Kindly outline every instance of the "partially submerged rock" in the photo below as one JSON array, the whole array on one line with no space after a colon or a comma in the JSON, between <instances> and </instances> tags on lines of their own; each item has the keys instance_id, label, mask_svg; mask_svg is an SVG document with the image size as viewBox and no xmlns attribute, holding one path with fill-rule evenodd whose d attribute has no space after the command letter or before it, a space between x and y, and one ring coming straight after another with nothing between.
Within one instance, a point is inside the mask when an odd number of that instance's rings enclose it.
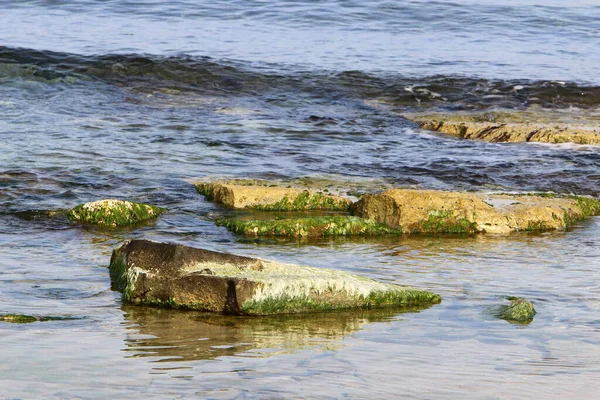
<instances>
[{"instance_id":1,"label":"partially submerged rock","mask_svg":"<svg viewBox=\"0 0 600 400\"><path fill-rule=\"evenodd\" d=\"M298 218L250 220L221 218L215 222L219 226L223 226L234 233L249 236L270 236L303 237L346 236L371 236L389 234L401 234L402 230L398 228L391 228L384 224L376 221L345 215L340 215L336 216L321 216Z\"/></svg>"},{"instance_id":2,"label":"partially submerged rock","mask_svg":"<svg viewBox=\"0 0 600 400\"><path fill-rule=\"evenodd\" d=\"M207 182L195 184L197 191L208 199L232 208L251 208L256 210L273 211L325 210L338 211L347 211L352 203L349 199L343 197L329 194L325 192L303 188L278 186L269 182L256 180L233 180L231 181Z\"/></svg>"},{"instance_id":3,"label":"partially submerged rock","mask_svg":"<svg viewBox=\"0 0 600 400\"><path fill-rule=\"evenodd\" d=\"M0 322L16 323L21 324L37 322L62 320L66 320L79 319L75 317L45 316L40 316L38 317L29 315L21 314L0 314Z\"/></svg>"},{"instance_id":4,"label":"partially submerged rock","mask_svg":"<svg viewBox=\"0 0 600 400\"><path fill-rule=\"evenodd\" d=\"M558 113L517 111L489 111L487 112L453 113L439 113L406 115L407 118L418 124L420 128L449 134L456 137L491 142L519 142L572 143L588 145L600 145L600 119L586 118L569 118Z\"/></svg>"},{"instance_id":5,"label":"partially submerged rock","mask_svg":"<svg viewBox=\"0 0 600 400\"><path fill-rule=\"evenodd\" d=\"M380 194L366 195L352 207L355 215L384 223L393 228L401 228L404 233L461 233L470 234L483 232L494 233L507 233L517 231L536 231L564 229L572 225L577 221L600 213L600 201L590 198L573 196L496 194L464 193L424 190L390 189Z\"/></svg>"},{"instance_id":6,"label":"partially submerged rock","mask_svg":"<svg viewBox=\"0 0 600 400\"><path fill-rule=\"evenodd\" d=\"M440 296L420 289L382 283L366 278L340 271L281 263L193 248L179 245L159 243L142 240L132 240L113 252L109 269L117 287L122 292L124 301L135 303L203 310L240 315L258 315L281 314L356 308L366 308L390 306L426 306L441 302Z\"/></svg>"},{"instance_id":7,"label":"partially submerged rock","mask_svg":"<svg viewBox=\"0 0 600 400\"><path fill-rule=\"evenodd\" d=\"M524 323L528 323L532 321L536 313L532 303L528 300L516 297L509 297L508 299L512 303L509 305L504 305L499 307L496 313L497 317L511 322Z\"/></svg>"},{"instance_id":8,"label":"partially submerged rock","mask_svg":"<svg viewBox=\"0 0 600 400\"><path fill-rule=\"evenodd\" d=\"M5 315L0 315L0 322L19 323L30 323L38 321L38 318L32 316L21 314L3 314Z\"/></svg>"},{"instance_id":9,"label":"partially submerged rock","mask_svg":"<svg viewBox=\"0 0 600 400\"><path fill-rule=\"evenodd\" d=\"M115 227L135 224L155 218L167 209L149 205L120 200L110 199L104 199L79 205L70 210L67 214L70 220L82 223Z\"/></svg>"}]
</instances>

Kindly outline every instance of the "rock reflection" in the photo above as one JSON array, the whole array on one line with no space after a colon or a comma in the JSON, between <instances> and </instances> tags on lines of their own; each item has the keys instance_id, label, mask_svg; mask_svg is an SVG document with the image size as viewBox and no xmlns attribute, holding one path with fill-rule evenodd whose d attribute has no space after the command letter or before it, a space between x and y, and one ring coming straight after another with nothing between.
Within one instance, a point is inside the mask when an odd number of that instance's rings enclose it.
<instances>
[{"instance_id":1,"label":"rock reflection","mask_svg":"<svg viewBox=\"0 0 600 400\"><path fill-rule=\"evenodd\" d=\"M124 351L131 353L130 357L156 357L158 361L185 361L214 359L218 357L238 355L261 357L266 357L278 354L292 353L303 349L328 350L337 349L343 346L342 339L359 330L368 323L390 321L405 312L417 312L425 308L391 308L375 310L362 310L282 316L255 317L225 316L200 312L175 310L140 306L123 306L130 332Z\"/></svg>"}]
</instances>

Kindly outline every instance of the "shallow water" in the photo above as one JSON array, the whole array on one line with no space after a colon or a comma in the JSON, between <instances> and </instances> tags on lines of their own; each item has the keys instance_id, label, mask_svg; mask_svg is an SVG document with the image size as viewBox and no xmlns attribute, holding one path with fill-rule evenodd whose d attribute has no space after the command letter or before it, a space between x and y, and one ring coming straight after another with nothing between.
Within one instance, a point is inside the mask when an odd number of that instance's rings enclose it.
<instances>
[{"instance_id":1,"label":"shallow water","mask_svg":"<svg viewBox=\"0 0 600 400\"><path fill-rule=\"evenodd\" d=\"M226 211L204 200L189 182L208 176L290 179L305 176L330 177L362 184L451 190L550 191L600 196L600 155L594 146L466 142L421 130L400 116L404 110L549 107L564 112L594 112L600 103L599 68L600 7L590 0L566 7L561 1L514 0L502 3L473 0L461 3L412 1L401 4L380 1L296 2L157 2L73 2L47 1L0 2L0 136L0 312L71 318L20 325L0 322L0 398L191 398L582 398L594 398L599 391L600 353L599 218L594 218L566 232L504 236L329 239L314 242L241 239L214 225L211 218ZM111 291L107 267L112 249L128 238L146 238L290 262L346 270L390 282L420 286L442 295L443 303L418 312L383 311L275 318L223 318L200 313L150 309L123 305L117 292ZM109 231L70 224L64 217L46 213L109 196L167 206L170 212L144 227ZM530 325L513 325L490 315L510 295L532 299L538 313Z\"/></svg>"}]
</instances>

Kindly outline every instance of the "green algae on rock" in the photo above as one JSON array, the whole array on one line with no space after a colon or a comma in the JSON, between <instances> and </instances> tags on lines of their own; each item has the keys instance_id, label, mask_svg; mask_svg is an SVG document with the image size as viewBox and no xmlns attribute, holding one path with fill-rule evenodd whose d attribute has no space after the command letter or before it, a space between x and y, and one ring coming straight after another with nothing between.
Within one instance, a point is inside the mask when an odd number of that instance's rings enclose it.
<instances>
[{"instance_id":1,"label":"green algae on rock","mask_svg":"<svg viewBox=\"0 0 600 400\"><path fill-rule=\"evenodd\" d=\"M497 317L511 322L524 323L530 323L536 314L533 304L528 300L516 297L508 297L507 299L511 301L511 305L504 305L499 307L496 313Z\"/></svg>"},{"instance_id":2,"label":"green algae on rock","mask_svg":"<svg viewBox=\"0 0 600 400\"><path fill-rule=\"evenodd\" d=\"M366 195L353 205L353 215L382 222L393 228L400 227L404 233L460 233L464 234L483 233L507 233L521 231L561 230L569 227L578 221L600 213L600 200L579 196L504 194L465 193L423 190L390 189L380 194Z\"/></svg>"},{"instance_id":3,"label":"green algae on rock","mask_svg":"<svg viewBox=\"0 0 600 400\"><path fill-rule=\"evenodd\" d=\"M172 244L159 243L142 240L132 240L114 251L109 268L116 287L123 293L123 300L132 303L211 311L227 314L242 315L265 315L337 310L358 308L422 306L426 307L441 302L440 296L420 289L383 283L341 271L288 264L222 253Z\"/></svg>"},{"instance_id":4,"label":"green algae on rock","mask_svg":"<svg viewBox=\"0 0 600 400\"><path fill-rule=\"evenodd\" d=\"M285 187L265 181L251 180L234 180L230 181L204 182L195 184L196 190L208 200L233 208L248 208L266 211L289 211L312 210L347 211L352 203L349 199L319 191L296 187Z\"/></svg>"},{"instance_id":5,"label":"green algae on rock","mask_svg":"<svg viewBox=\"0 0 600 400\"><path fill-rule=\"evenodd\" d=\"M3 314L5 315L0 315L0 322L19 323L30 323L38 321L38 318L32 316L21 314Z\"/></svg>"},{"instance_id":6,"label":"green algae on rock","mask_svg":"<svg viewBox=\"0 0 600 400\"><path fill-rule=\"evenodd\" d=\"M131 225L155 218L167 209L149 205L120 200L110 199L96 201L82 204L71 209L67 214L68 218L72 221L82 223L113 227Z\"/></svg>"},{"instance_id":7,"label":"green algae on rock","mask_svg":"<svg viewBox=\"0 0 600 400\"><path fill-rule=\"evenodd\" d=\"M37 322L54 321L61 320L65 320L80 319L76 317L72 317L50 316L39 316L39 317L22 314L0 314L0 322L16 323L21 324Z\"/></svg>"},{"instance_id":8,"label":"green algae on rock","mask_svg":"<svg viewBox=\"0 0 600 400\"><path fill-rule=\"evenodd\" d=\"M273 219L271 220L246 220L222 218L216 221L217 226L223 226L234 233L249 236L271 236L304 237L343 236L370 236L390 234L402 234L401 228L391 228L386 225L376 221L350 216L340 215L338 216L322 216L299 218Z\"/></svg>"}]
</instances>

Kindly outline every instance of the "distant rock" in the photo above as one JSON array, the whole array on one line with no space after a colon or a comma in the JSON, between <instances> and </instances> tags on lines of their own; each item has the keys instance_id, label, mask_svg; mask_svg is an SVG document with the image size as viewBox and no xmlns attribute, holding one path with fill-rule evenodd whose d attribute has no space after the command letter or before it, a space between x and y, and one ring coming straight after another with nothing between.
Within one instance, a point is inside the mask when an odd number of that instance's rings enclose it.
<instances>
[{"instance_id":1,"label":"distant rock","mask_svg":"<svg viewBox=\"0 0 600 400\"><path fill-rule=\"evenodd\" d=\"M530 323L536 314L533 304L528 300L516 297L509 297L508 299L512 303L509 305L504 305L499 307L495 314L499 318L504 319L510 322L523 323Z\"/></svg>"},{"instance_id":2,"label":"distant rock","mask_svg":"<svg viewBox=\"0 0 600 400\"><path fill-rule=\"evenodd\" d=\"M230 181L204 182L196 183L195 186L198 192L206 197L206 199L233 208L249 208L257 210L272 211L328 210L333 211L347 211L352 203L350 199L343 197L329 194L323 191L285 185L280 186L276 183L257 180L232 180Z\"/></svg>"},{"instance_id":3,"label":"distant rock","mask_svg":"<svg viewBox=\"0 0 600 400\"><path fill-rule=\"evenodd\" d=\"M552 194L494 194L466 193L423 190L390 189L380 194L366 194L353 207L353 215L387 224L390 228L401 228L403 233L462 233L469 234L485 232L490 233L506 233L520 231L538 231L564 229L578 221L600 213L600 201L591 198L574 196L560 196Z\"/></svg>"},{"instance_id":4,"label":"distant rock","mask_svg":"<svg viewBox=\"0 0 600 400\"><path fill-rule=\"evenodd\" d=\"M404 116L418 124L420 128L449 134L453 136L465 139L480 140L490 142L533 142L556 143L573 143L587 145L600 145L600 118L596 116L583 116L538 110L530 111L496 110L498 111L415 114L408 114Z\"/></svg>"},{"instance_id":5,"label":"distant rock","mask_svg":"<svg viewBox=\"0 0 600 400\"><path fill-rule=\"evenodd\" d=\"M68 218L72 221L81 223L112 227L132 225L146 221L155 218L167 209L149 205L120 200L110 199L96 201L82 204L71 209L67 214Z\"/></svg>"},{"instance_id":6,"label":"distant rock","mask_svg":"<svg viewBox=\"0 0 600 400\"><path fill-rule=\"evenodd\" d=\"M439 295L415 288L381 283L370 279L340 271L281 263L199 249L173 244L158 243L142 240L132 240L114 251L110 263L110 272L116 286L123 294L123 300L132 303L211 311L227 314L252 315L285 314L358 308L369 308L390 306L401 307L427 306L441 302Z\"/></svg>"}]
</instances>

